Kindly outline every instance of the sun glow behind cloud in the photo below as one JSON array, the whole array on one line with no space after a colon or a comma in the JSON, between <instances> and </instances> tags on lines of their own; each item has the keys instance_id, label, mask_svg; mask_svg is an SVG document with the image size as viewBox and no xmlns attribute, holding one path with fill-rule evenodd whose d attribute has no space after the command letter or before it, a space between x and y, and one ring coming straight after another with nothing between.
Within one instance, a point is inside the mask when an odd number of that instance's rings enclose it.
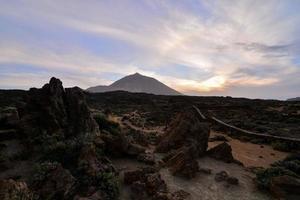
<instances>
[{"instance_id":1,"label":"sun glow behind cloud","mask_svg":"<svg viewBox=\"0 0 300 200\"><path fill-rule=\"evenodd\" d=\"M38 0L18 1L13 0L1 3L0 14L0 25L6 28L0 31L0 87L12 88L22 86L22 79L28 79L26 86L30 86L30 80L35 79L32 86L39 86L46 81L44 77L55 75L64 80L68 86L75 84L83 88L101 84L107 84L127 74L137 72L154 77L184 93L196 95L226 95L271 98L283 98L299 95L300 73L299 65L300 41L300 12L300 2L291 0L285 1L276 0L256 1L222 1L216 0L158 1L154 0L134 1L127 0L121 1L99 1L93 0L85 1L75 0L71 1ZM16 79L16 73L20 80ZM282 94L276 94L280 90Z\"/></svg>"}]
</instances>

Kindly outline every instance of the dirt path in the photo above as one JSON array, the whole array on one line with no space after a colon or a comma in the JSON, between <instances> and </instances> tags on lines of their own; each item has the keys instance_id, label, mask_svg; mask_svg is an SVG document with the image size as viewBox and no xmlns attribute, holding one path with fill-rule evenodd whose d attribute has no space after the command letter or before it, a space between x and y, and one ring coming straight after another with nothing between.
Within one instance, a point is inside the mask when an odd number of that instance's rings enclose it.
<instances>
[{"instance_id":1,"label":"dirt path","mask_svg":"<svg viewBox=\"0 0 300 200\"><path fill-rule=\"evenodd\" d=\"M239 140L231 138L228 136L224 134L211 131L210 136L211 137L215 136L216 135L222 135L226 137L229 142L227 142L231 145L234 158L235 158L240 161L247 167L253 166L256 167L268 167L273 163L276 161L284 159L288 154L288 153L278 151L273 149L271 146L267 145L263 145L255 144L248 142L243 142ZM217 141L219 142L209 142L209 148L211 148L223 142Z\"/></svg>"},{"instance_id":2,"label":"dirt path","mask_svg":"<svg viewBox=\"0 0 300 200\"><path fill-rule=\"evenodd\" d=\"M162 134L164 131L164 127L160 126L149 128L146 127L142 128L144 127L139 127L133 124L128 120L121 120L121 117L114 116L110 115L112 116L109 116L109 119L118 123L122 126L129 127L132 129L137 130L135 131L140 131L144 133L157 133Z\"/></svg>"}]
</instances>

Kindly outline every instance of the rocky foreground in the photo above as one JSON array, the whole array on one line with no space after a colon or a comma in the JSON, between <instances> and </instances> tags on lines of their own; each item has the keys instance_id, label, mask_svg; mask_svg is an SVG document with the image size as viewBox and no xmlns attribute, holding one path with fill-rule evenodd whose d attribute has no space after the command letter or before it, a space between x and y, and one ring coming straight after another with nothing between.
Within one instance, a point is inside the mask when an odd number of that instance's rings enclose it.
<instances>
[{"instance_id":1,"label":"rocky foreground","mask_svg":"<svg viewBox=\"0 0 300 200\"><path fill-rule=\"evenodd\" d=\"M193 183L201 173L208 176L202 180L212 180L217 183L223 184L222 188L235 191L245 191L244 182L239 176L235 176L222 169L226 166L234 166L235 171L244 169L243 164L232 156L232 149L225 137L218 137L210 138L211 124L200 117L192 108L186 109L173 117L165 130L148 130L144 127L136 127L130 123L132 116L124 115L119 119L112 119L112 112L108 109L102 107L102 111L88 108L85 98L85 93L79 88L63 88L61 81L53 77L49 83L44 85L41 89L32 88L26 93L24 101L18 103L11 107L2 107L0 114L0 199L8 200L13 199L27 200L36 199L54 199L95 200L122 199L121 191L126 187L129 199L181 200L202 198L187 187L176 187L170 184L171 176L186 183ZM262 197L269 198L269 191L275 198L288 199L300 199L300 156L295 155L276 163L268 169L247 169L257 174L256 181L251 184L256 186L258 195L247 196L242 194L238 197L232 195L232 199L256 199ZM142 164L135 168L123 170L113 164L116 158L133 160ZM218 166L214 173L211 168L202 167L212 160L208 159L217 160ZM208 141L223 141L208 151Z\"/></svg>"}]
</instances>

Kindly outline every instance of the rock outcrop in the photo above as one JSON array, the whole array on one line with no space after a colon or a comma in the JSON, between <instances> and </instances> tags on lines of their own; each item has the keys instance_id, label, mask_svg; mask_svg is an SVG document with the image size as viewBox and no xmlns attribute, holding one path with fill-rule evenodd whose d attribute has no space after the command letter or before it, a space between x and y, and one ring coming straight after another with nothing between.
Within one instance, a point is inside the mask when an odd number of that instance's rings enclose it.
<instances>
[{"instance_id":1,"label":"rock outcrop","mask_svg":"<svg viewBox=\"0 0 300 200\"><path fill-rule=\"evenodd\" d=\"M85 100L85 95L81 89L77 87L71 88L63 88L62 83L59 79L51 78L50 82L46 84L40 89L32 88L27 94L26 103L18 107L18 113L12 110L3 117L3 122L13 124L18 131L20 143L26 147L26 152L27 158L21 158L27 162L36 163L37 169L33 167L29 171L21 180L25 179L33 193L41 199L73 199L80 198L115 199L118 193L118 188L116 182L114 182L117 173L110 160L105 157L103 148L106 144L101 138L99 127L97 123L92 116ZM20 188L18 183L14 183L12 187ZM28 179L29 176L33 177L33 180ZM132 152L139 151L133 148Z\"/></svg>"},{"instance_id":2,"label":"rock outcrop","mask_svg":"<svg viewBox=\"0 0 300 200\"><path fill-rule=\"evenodd\" d=\"M228 163L235 162L237 161L233 158L232 151L232 149L230 145L228 143L224 142L214 147L209 150L208 150L207 154L212 157L218 160L220 160Z\"/></svg>"},{"instance_id":3,"label":"rock outcrop","mask_svg":"<svg viewBox=\"0 0 300 200\"><path fill-rule=\"evenodd\" d=\"M176 116L176 117L171 123L166 131L165 135L162 138L156 149L156 151L161 153L165 153L173 149L178 149L184 146L190 146L190 144L194 142L197 147L198 156L204 155L208 146L209 131L209 123L201 121L198 115L193 109L187 111Z\"/></svg>"},{"instance_id":4,"label":"rock outcrop","mask_svg":"<svg viewBox=\"0 0 300 200\"><path fill-rule=\"evenodd\" d=\"M196 160L194 155L198 153L195 146L187 147L185 146L178 150L177 150L175 154L168 159L166 161L166 166L169 167L172 174L177 176L181 176L187 178L193 178L199 170L199 168L197 160Z\"/></svg>"},{"instance_id":5,"label":"rock outcrop","mask_svg":"<svg viewBox=\"0 0 300 200\"><path fill-rule=\"evenodd\" d=\"M100 134L99 129L91 114L85 101L84 95L80 88L76 87L72 88L64 89L60 80L55 78L51 78L50 82L44 85L41 89L31 88L28 93L26 106L22 108L21 117L21 128L26 136L40 135L44 134L49 135L60 135L65 138L77 136L86 137Z\"/></svg>"},{"instance_id":6,"label":"rock outcrop","mask_svg":"<svg viewBox=\"0 0 300 200\"><path fill-rule=\"evenodd\" d=\"M161 141L158 145L156 149L157 152L165 153L169 153L163 160L166 166L170 168L170 170L173 175L182 176L188 178L192 178L199 171L199 167L196 159L200 156L204 155L208 146L209 130L209 124L201 120L195 110L189 110L180 114L172 121Z\"/></svg>"},{"instance_id":7,"label":"rock outcrop","mask_svg":"<svg viewBox=\"0 0 300 200\"><path fill-rule=\"evenodd\" d=\"M296 178L286 175L282 176L274 177L271 179L271 183L270 190L271 192L276 198L281 199L296 200L300 199L300 180Z\"/></svg>"}]
</instances>

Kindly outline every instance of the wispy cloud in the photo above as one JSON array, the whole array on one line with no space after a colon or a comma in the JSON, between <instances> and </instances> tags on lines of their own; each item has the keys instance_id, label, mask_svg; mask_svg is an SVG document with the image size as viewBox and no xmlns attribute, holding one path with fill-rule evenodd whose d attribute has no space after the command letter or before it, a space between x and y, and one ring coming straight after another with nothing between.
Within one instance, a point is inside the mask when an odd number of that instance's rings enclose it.
<instances>
[{"instance_id":1,"label":"wispy cloud","mask_svg":"<svg viewBox=\"0 0 300 200\"><path fill-rule=\"evenodd\" d=\"M105 73L118 73L124 75L136 71L156 77L165 83L183 92L201 95L211 94L230 95L238 95L243 94L235 87L250 88L259 91L268 91L270 87L277 87L281 84L287 84L295 85L295 80L289 80L287 76L295 79L294 74L299 73L300 31L300 13L296 10L300 9L300 3L296 1L281 1L277 0L257 1L198 0L176 1L101 1L92 0L86 1L55 1L51 0L40 1L31 0L27 1L11 1L3 3L0 9L0 20L11 20L23 25L27 36L32 35L31 31L44 33L51 30L51 35L46 35L47 45L40 41L35 41L31 36L28 41L20 36L11 36L5 33L0 41L0 64L10 63L34 65L55 72L63 74L72 74L78 78L80 74L88 83L78 79L78 85L84 87L88 84L105 84L113 81ZM98 46L102 44L104 49L113 43L117 43L120 51L113 51L108 54L90 51ZM196 77L191 74L178 77L181 69L171 66L183 66L203 75ZM299 95L300 91L287 86L287 94ZM81 43L68 40L68 34L74 35ZM158 72L163 68L171 68L166 75ZM249 97L268 97L268 94L256 96L253 92ZM7 85L16 80L5 79ZM89 40L90 35L94 38L94 43ZM85 42L89 42L85 47L81 44ZM119 62L118 57L126 58ZM62 30L67 33L62 35ZM23 42L11 42L21 40Z\"/></svg>"}]
</instances>

